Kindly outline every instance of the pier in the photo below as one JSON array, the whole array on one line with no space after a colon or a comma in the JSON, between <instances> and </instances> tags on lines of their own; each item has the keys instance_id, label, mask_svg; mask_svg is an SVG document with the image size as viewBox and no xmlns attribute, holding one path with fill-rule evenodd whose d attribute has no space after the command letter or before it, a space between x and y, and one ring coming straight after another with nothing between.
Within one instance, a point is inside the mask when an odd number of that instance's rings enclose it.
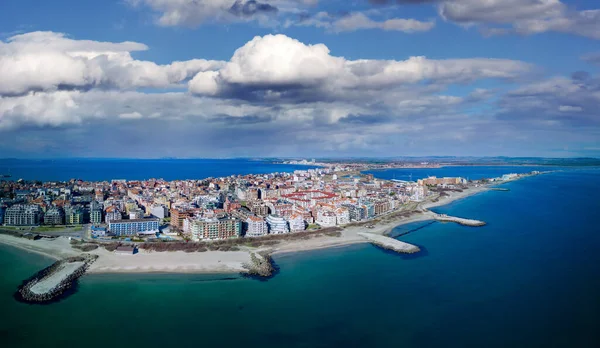
<instances>
[{"instance_id":1,"label":"pier","mask_svg":"<svg viewBox=\"0 0 600 348\"><path fill-rule=\"evenodd\" d=\"M486 225L487 224L483 221L468 219L457 217L449 216L445 214L438 214L432 213L435 220L443 222L453 222L466 226L477 227Z\"/></svg>"},{"instance_id":2,"label":"pier","mask_svg":"<svg viewBox=\"0 0 600 348\"><path fill-rule=\"evenodd\" d=\"M360 232L357 234L369 240L373 244L385 249L391 250L395 251L399 253L405 253L410 254L419 252L421 250L417 246L407 243L388 237L371 233Z\"/></svg>"}]
</instances>

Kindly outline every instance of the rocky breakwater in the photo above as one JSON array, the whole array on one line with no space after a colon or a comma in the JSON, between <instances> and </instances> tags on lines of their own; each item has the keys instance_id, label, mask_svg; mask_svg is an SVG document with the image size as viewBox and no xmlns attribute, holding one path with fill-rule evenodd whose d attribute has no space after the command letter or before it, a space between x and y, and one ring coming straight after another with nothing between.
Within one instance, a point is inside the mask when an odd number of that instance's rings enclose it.
<instances>
[{"instance_id":1,"label":"rocky breakwater","mask_svg":"<svg viewBox=\"0 0 600 348\"><path fill-rule=\"evenodd\" d=\"M433 218L438 221L445 222L453 222L466 226L477 227L486 225L486 222L482 221L457 217L450 216L443 214L434 214Z\"/></svg>"},{"instance_id":2,"label":"rocky breakwater","mask_svg":"<svg viewBox=\"0 0 600 348\"><path fill-rule=\"evenodd\" d=\"M373 244L385 249L394 251L400 253L412 254L420 251L420 248L414 245L407 243L388 237L371 233L360 232L357 234L369 240Z\"/></svg>"},{"instance_id":3,"label":"rocky breakwater","mask_svg":"<svg viewBox=\"0 0 600 348\"><path fill-rule=\"evenodd\" d=\"M97 259L98 255L82 254L82 255L61 260L42 270L23 282L15 294L15 298L20 301L30 303L45 303L54 301L68 294L79 277L83 275L91 264Z\"/></svg>"},{"instance_id":4,"label":"rocky breakwater","mask_svg":"<svg viewBox=\"0 0 600 348\"><path fill-rule=\"evenodd\" d=\"M272 259L269 253L263 252L265 253L251 253L251 264L245 264L244 267L248 270L243 274L247 275L260 278L269 278L273 276L277 268L274 267Z\"/></svg>"}]
</instances>

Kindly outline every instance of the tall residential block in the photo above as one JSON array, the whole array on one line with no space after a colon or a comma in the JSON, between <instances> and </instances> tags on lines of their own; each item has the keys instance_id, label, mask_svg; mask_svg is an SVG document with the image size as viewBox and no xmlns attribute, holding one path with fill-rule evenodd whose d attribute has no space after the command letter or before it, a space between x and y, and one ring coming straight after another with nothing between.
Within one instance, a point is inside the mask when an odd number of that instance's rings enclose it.
<instances>
[{"instance_id":1,"label":"tall residential block","mask_svg":"<svg viewBox=\"0 0 600 348\"><path fill-rule=\"evenodd\" d=\"M65 222L65 217L64 210L60 207L51 207L45 212L44 217L44 224L49 225L63 225Z\"/></svg>"},{"instance_id":2,"label":"tall residential block","mask_svg":"<svg viewBox=\"0 0 600 348\"><path fill-rule=\"evenodd\" d=\"M222 239L240 237L242 229L242 224L240 220L233 218L212 218L210 219L201 219L192 221L191 224L190 230L193 240L199 240Z\"/></svg>"},{"instance_id":3,"label":"tall residential block","mask_svg":"<svg viewBox=\"0 0 600 348\"><path fill-rule=\"evenodd\" d=\"M159 232L159 218L149 218L147 219L123 220L116 220L109 222L108 226L108 230L113 234L117 236L128 236L142 234L153 234Z\"/></svg>"},{"instance_id":4,"label":"tall residential block","mask_svg":"<svg viewBox=\"0 0 600 348\"><path fill-rule=\"evenodd\" d=\"M6 209L4 219L4 224L10 226L31 226L38 225L40 222L42 214L41 208L37 205L30 205L18 204L10 207Z\"/></svg>"},{"instance_id":5,"label":"tall residential block","mask_svg":"<svg viewBox=\"0 0 600 348\"><path fill-rule=\"evenodd\" d=\"M245 222L245 231L246 229L245 236L248 237L256 237L263 236L268 234L268 228L266 222L263 218L255 216L248 216Z\"/></svg>"},{"instance_id":6,"label":"tall residential block","mask_svg":"<svg viewBox=\"0 0 600 348\"><path fill-rule=\"evenodd\" d=\"M94 201L90 204L90 222L93 224L98 224L102 223L103 219L103 212L102 207L98 202Z\"/></svg>"}]
</instances>

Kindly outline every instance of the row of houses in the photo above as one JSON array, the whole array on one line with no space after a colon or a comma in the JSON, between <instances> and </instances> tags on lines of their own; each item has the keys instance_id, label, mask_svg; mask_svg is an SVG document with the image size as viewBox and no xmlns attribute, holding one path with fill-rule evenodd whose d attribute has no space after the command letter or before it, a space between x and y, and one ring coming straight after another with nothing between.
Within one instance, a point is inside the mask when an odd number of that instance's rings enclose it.
<instances>
[{"instance_id":1,"label":"row of houses","mask_svg":"<svg viewBox=\"0 0 600 348\"><path fill-rule=\"evenodd\" d=\"M4 218L2 223L9 226L34 226L43 224L48 225L74 225L87 223L98 224L102 222L102 210L97 205L91 204L89 208L79 205L69 205L64 207L58 206L51 206L44 212L42 208L36 204L16 204L7 208L4 212Z\"/></svg>"}]
</instances>

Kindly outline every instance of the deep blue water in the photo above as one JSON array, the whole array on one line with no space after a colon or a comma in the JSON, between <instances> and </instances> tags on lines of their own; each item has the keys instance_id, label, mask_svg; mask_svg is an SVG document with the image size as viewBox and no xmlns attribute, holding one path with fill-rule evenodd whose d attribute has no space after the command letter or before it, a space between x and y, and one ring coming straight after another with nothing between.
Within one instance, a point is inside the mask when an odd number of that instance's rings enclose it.
<instances>
[{"instance_id":1,"label":"deep blue water","mask_svg":"<svg viewBox=\"0 0 600 348\"><path fill-rule=\"evenodd\" d=\"M161 178L166 180L191 179L203 179L209 177L221 177L240 174L261 174L277 172L292 172L297 169L304 170L317 167L312 166L275 164L269 161L240 159L149 159L145 160L133 159L66 159L44 160L0 159L0 174L11 174L11 180L23 179L28 180L53 181L67 181L71 179L79 179L91 181L99 181L115 179L140 180L154 178Z\"/></svg>"},{"instance_id":2,"label":"deep blue water","mask_svg":"<svg viewBox=\"0 0 600 348\"><path fill-rule=\"evenodd\" d=\"M33 306L16 302L11 295L21 281L52 261L0 245L0 265L3 271L0 281L0 342L7 347L71 346L102 347L112 346L149 347L192 346L259 347L598 347L600 340L600 235L596 216L600 208L600 169L562 171L508 183L509 192L490 191L435 209L440 212L488 221L485 227L471 228L449 223L422 222L399 227L393 233L415 230L400 239L421 246L423 252L409 257L382 251L371 244L277 256L275 260L282 271L277 276L265 282L229 276L167 275L88 275L81 279L78 292L65 300L48 306Z\"/></svg>"},{"instance_id":3,"label":"deep blue water","mask_svg":"<svg viewBox=\"0 0 600 348\"><path fill-rule=\"evenodd\" d=\"M535 170L540 171L550 171L560 169L560 167L542 166L447 166L449 167L431 168L403 168L367 171L364 173L370 173L379 178L389 180L394 179L401 180L414 181L431 176L442 177L449 177L458 176L473 180L478 180L484 178L491 178L498 177L504 174L515 173L521 174L530 172Z\"/></svg>"}]
</instances>

